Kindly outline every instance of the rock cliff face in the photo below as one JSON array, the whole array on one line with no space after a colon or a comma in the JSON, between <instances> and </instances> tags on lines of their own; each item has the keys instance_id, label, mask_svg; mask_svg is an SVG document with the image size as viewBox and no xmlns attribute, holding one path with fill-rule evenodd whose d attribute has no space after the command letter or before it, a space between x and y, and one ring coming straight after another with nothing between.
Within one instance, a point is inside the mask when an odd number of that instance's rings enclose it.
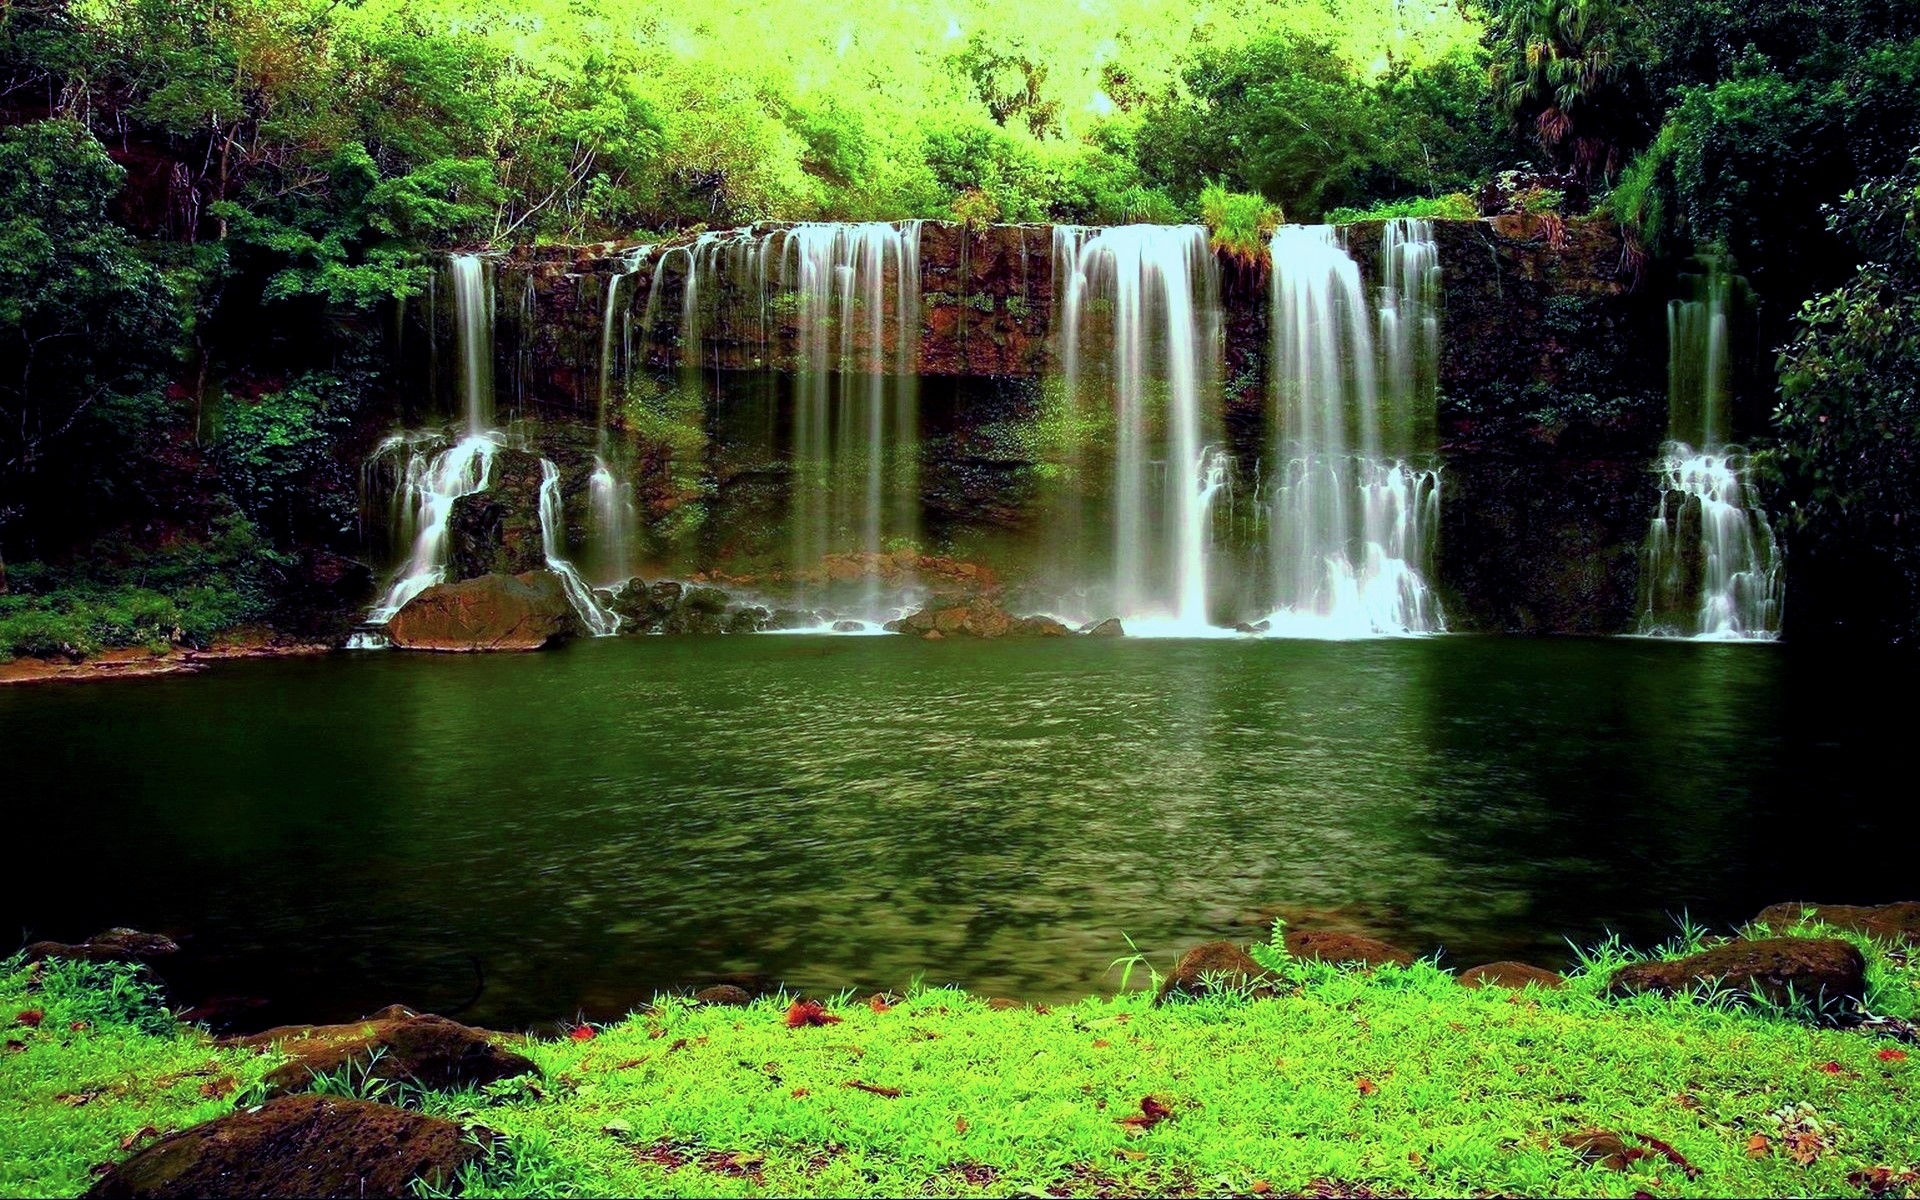
<instances>
[{"instance_id":1,"label":"rock cliff face","mask_svg":"<svg viewBox=\"0 0 1920 1200\"><path fill-rule=\"evenodd\" d=\"M1513 214L1484 220L1435 222L1443 278L1438 451L1442 467L1440 584L1452 628L1615 633L1632 627L1642 541L1657 495L1652 462L1666 424L1664 286L1635 278L1618 232L1606 221ZM704 326L689 330L681 318L689 254L654 255L640 270L626 247L547 248L502 264L496 274L496 370L502 410L577 448L562 460L569 519L578 522L593 430L608 419L625 439L641 525L697 542L700 569L762 570L788 543L777 530L788 484L779 416L793 371L806 365L793 306L750 300L722 273L702 277ZM920 231L918 341L909 358L921 380L921 494L926 545L969 558L994 530L1030 533L1047 496L1035 447L1008 433L1040 412L1043 379L1054 367L1057 305L1052 226L994 226L978 231L930 221ZM1268 396L1268 284L1264 271L1222 262L1227 436L1246 467L1262 455ZM517 531L533 507L492 495L461 502L455 541L487 551L456 558L454 578L537 568L538 528ZM634 427L602 380L648 378L663 395L687 376L689 331L710 374L706 412L676 429ZM447 344L445 312L420 304L409 316L420 393L449 395L449 365L420 347ZM1382 222L1347 225L1341 235L1368 282L1378 282ZM879 359L892 364L901 329L885 322ZM537 488L537 471L505 474Z\"/></svg>"}]
</instances>

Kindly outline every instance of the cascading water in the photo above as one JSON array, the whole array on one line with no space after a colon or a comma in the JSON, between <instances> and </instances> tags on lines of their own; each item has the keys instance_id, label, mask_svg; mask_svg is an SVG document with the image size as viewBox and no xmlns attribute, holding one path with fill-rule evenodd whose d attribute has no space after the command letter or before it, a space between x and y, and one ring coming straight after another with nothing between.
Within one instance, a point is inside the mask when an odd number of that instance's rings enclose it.
<instances>
[{"instance_id":1,"label":"cascading water","mask_svg":"<svg viewBox=\"0 0 1920 1200\"><path fill-rule=\"evenodd\" d=\"M637 274L652 248L646 245L631 251L607 283L602 323L598 378L598 408L595 465L589 481L589 531L592 544L592 566L611 586L626 582L633 574L631 539L636 517L631 485L621 481L615 469L609 426L619 380L623 351L630 362L627 333L631 320L618 308L623 283Z\"/></svg>"},{"instance_id":2,"label":"cascading water","mask_svg":"<svg viewBox=\"0 0 1920 1200\"><path fill-rule=\"evenodd\" d=\"M1191 635L1211 633L1209 598L1212 503L1230 481L1225 451L1208 441L1218 394L1221 328L1219 270L1204 227L1135 225L1098 229L1056 228L1054 247L1055 289L1064 288L1060 357L1069 401L1078 405L1090 363L1081 343L1095 309L1110 317L1111 354L1104 376L1112 395L1116 436L1113 467L1111 604L1130 633Z\"/></svg>"},{"instance_id":3,"label":"cascading water","mask_svg":"<svg viewBox=\"0 0 1920 1200\"><path fill-rule=\"evenodd\" d=\"M348 643L355 648L377 648L387 644L379 629L422 591L445 581L451 551L450 522L459 499L487 490L496 453L510 445L507 435L492 426L495 409L493 357L494 295L489 262L475 254L454 254L448 260L464 432L448 444L445 434L431 431L390 437L376 450L369 468L402 461L394 502L396 539L410 545L410 554L366 619L367 627ZM615 632L619 621L600 604L559 550L565 527L561 519L558 467L542 458L543 479L539 501L544 550L549 568L561 577L571 603L586 628L597 636Z\"/></svg>"},{"instance_id":4,"label":"cascading water","mask_svg":"<svg viewBox=\"0 0 1920 1200\"><path fill-rule=\"evenodd\" d=\"M1437 256L1427 222L1394 221L1383 235L1379 312L1382 354L1378 362L1358 267L1327 226L1283 226L1271 239L1274 474L1268 517L1273 596L1272 631L1283 635L1341 638L1444 630L1443 616L1427 582L1438 528L1439 472L1411 464L1420 423L1431 420L1433 365L1438 343Z\"/></svg>"},{"instance_id":5,"label":"cascading water","mask_svg":"<svg viewBox=\"0 0 1920 1200\"><path fill-rule=\"evenodd\" d=\"M1741 476L1744 452L1729 443L1730 324L1729 297L1733 282L1723 266L1713 262L1704 275L1691 277L1695 295L1668 304L1670 433L1658 465L1663 491L1643 550L1640 634L1718 640L1772 640L1778 637L1784 584L1780 552L1764 511L1749 502Z\"/></svg>"}]
</instances>

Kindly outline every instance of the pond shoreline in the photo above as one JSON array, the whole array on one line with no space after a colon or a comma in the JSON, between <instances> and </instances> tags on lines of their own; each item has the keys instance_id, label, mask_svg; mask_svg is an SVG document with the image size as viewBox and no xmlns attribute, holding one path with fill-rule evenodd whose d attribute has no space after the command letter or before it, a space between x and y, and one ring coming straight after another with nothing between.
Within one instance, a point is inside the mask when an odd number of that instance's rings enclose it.
<instances>
[{"instance_id":1,"label":"pond shoreline","mask_svg":"<svg viewBox=\"0 0 1920 1200\"><path fill-rule=\"evenodd\" d=\"M0 662L0 686L57 683L81 683L134 678L146 678L202 673L210 663L239 660L309 657L332 653L337 648L328 644L278 640L276 635L256 633L220 637L205 649L174 645L157 652L145 647L116 648L78 659L22 657Z\"/></svg>"}]
</instances>

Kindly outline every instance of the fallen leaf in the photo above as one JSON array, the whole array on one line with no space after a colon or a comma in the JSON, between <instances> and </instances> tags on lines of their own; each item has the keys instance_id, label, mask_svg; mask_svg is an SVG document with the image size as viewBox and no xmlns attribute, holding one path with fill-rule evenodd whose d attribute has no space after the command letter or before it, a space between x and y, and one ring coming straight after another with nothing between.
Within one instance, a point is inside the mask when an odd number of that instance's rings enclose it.
<instances>
[{"instance_id":1,"label":"fallen leaf","mask_svg":"<svg viewBox=\"0 0 1920 1200\"><path fill-rule=\"evenodd\" d=\"M1369 1078L1361 1077L1357 1079L1357 1086L1360 1096L1366 1096L1371 1095L1378 1091L1378 1086Z\"/></svg>"},{"instance_id":2,"label":"fallen leaf","mask_svg":"<svg viewBox=\"0 0 1920 1200\"><path fill-rule=\"evenodd\" d=\"M122 1139L119 1144L120 1151L131 1151L138 1143L147 1138L159 1136L159 1132L154 1126L148 1125Z\"/></svg>"},{"instance_id":3,"label":"fallen leaf","mask_svg":"<svg viewBox=\"0 0 1920 1200\"><path fill-rule=\"evenodd\" d=\"M29 1027L38 1027L44 1019L44 1011L37 1009L19 1011L15 1019L15 1023Z\"/></svg>"},{"instance_id":4,"label":"fallen leaf","mask_svg":"<svg viewBox=\"0 0 1920 1200\"><path fill-rule=\"evenodd\" d=\"M595 1030L588 1024L583 1023L570 1030L569 1037L576 1042L584 1042L592 1040L596 1035Z\"/></svg>"},{"instance_id":5,"label":"fallen leaf","mask_svg":"<svg viewBox=\"0 0 1920 1200\"><path fill-rule=\"evenodd\" d=\"M69 1027L70 1031L75 1032L84 1032L92 1028L91 1023L84 1021L73 1021Z\"/></svg>"},{"instance_id":6,"label":"fallen leaf","mask_svg":"<svg viewBox=\"0 0 1920 1200\"><path fill-rule=\"evenodd\" d=\"M626 1136L632 1132L632 1128L629 1122L616 1118L603 1125L600 1131L611 1136L620 1137Z\"/></svg>"},{"instance_id":7,"label":"fallen leaf","mask_svg":"<svg viewBox=\"0 0 1920 1200\"><path fill-rule=\"evenodd\" d=\"M691 1043L688 1038L683 1037L678 1039L670 1045L667 1053L674 1053L687 1047Z\"/></svg>"},{"instance_id":8,"label":"fallen leaf","mask_svg":"<svg viewBox=\"0 0 1920 1200\"><path fill-rule=\"evenodd\" d=\"M1264 1180L1255 1180L1250 1187L1251 1192L1257 1195L1266 1195L1271 1193L1273 1189L1271 1184Z\"/></svg>"},{"instance_id":9,"label":"fallen leaf","mask_svg":"<svg viewBox=\"0 0 1920 1200\"><path fill-rule=\"evenodd\" d=\"M1842 1065L1835 1061L1831 1060L1821 1065L1818 1069L1822 1072L1831 1075L1840 1075L1845 1073L1845 1069Z\"/></svg>"},{"instance_id":10,"label":"fallen leaf","mask_svg":"<svg viewBox=\"0 0 1920 1200\"><path fill-rule=\"evenodd\" d=\"M221 1077L204 1083L198 1089L199 1093L203 1098L212 1099L222 1098L236 1090L237 1082L231 1077Z\"/></svg>"},{"instance_id":11,"label":"fallen leaf","mask_svg":"<svg viewBox=\"0 0 1920 1200\"><path fill-rule=\"evenodd\" d=\"M1819 1159L1828 1147L1826 1141L1819 1134L1806 1130L1797 1130L1784 1135L1783 1140L1795 1162L1802 1166L1810 1165Z\"/></svg>"},{"instance_id":12,"label":"fallen leaf","mask_svg":"<svg viewBox=\"0 0 1920 1200\"><path fill-rule=\"evenodd\" d=\"M794 1088L791 1094L793 1098L804 1098L810 1095L809 1089L804 1087Z\"/></svg>"},{"instance_id":13,"label":"fallen leaf","mask_svg":"<svg viewBox=\"0 0 1920 1200\"><path fill-rule=\"evenodd\" d=\"M957 1117L955 1121L955 1127L956 1133L964 1135L969 1130L969 1125L964 1117Z\"/></svg>"},{"instance_id":14,"label":"fallen leaf","mask_svg":"<svg viewBox=\"0 0 1920 1200\"><path fill-rule=\"evenodd\" d=\"M5 1046L8 1053L24 1051L26 1048L26 1043L16 1039L7 1039Z\"/></svg>"},{"instance_id":15,"label":"fallen leaf","mask_svg":"<svg viewBox=\"0 0 1920 1200\"><path fill-rule=\"evenodd\" d=\"M1747 1156L1756 1158L1765 1157L1771 1152L1771 1140L1763 1134L1754 1134L1748 1140L1746 1147Z\"/></svg>"},{"instance_id":16,"label":"fallen leaf","mask_svg":"<svg viewBox=\"0 0 1920 1200\"><path fill-rule=\"evenodd\" d=\"M902 1094L901 1089L870 1084L856 1079L847 1082L845 1086L887 1098L899 1098Z\"/></svg>"},{"instance_id":17,"label":"fallen leaf","mask_svg":"<svg viewBox=\"0 0 1920 1200\"><path fill-rule=\"evenodd\" d=\"M1105 1039L1095 1039L1092 1044L1092 1048L1099 1049L1110 1047L1110 1042Z\"/></svg>"},{"instance_id":18,"label":"fallen leaf","mask_svg":"<svg viewBox=\"0 0 1920 1200\"><path fill-rule=\"evenodd\" d=\"M68 1107L83 1107L99 1097L99 1092L68 1092L58 1094L54 1098Z\"/></svg>"},{"instance_id":19,"label":"fallen leaf","mask_svg":"<svg viewBox=\"0 0 1920 1200\"><path fill-rule=\"evenodd\" d=\"M1891 1048L1883 1048L1877 1052L1877 1058L1883 1062L1898 1062L1905 1061L1909 1055L1904 1051Z\"/></svg>"},{"instance_id":20,"label":"fallen leaf","mask_svg":"<svg viewBox=\"0 0 1920 1200\"><path fill-rule=\"evenodd\" d=\"M1900 1171L1884 1166L1876 1166L1866 1170L1851 1172L1846 1179L1851 1186L1864 1189L1871 1196L1880 1196L1895 1189L1909 1186L1920 1181L1920 1175L1911 1170Z\"/></svg>"},{"instance_id":21,"label":"fallen leaf","mask_svg":"<svg viewBox=\"0 0 1920 1200\"><path fill-rule=\"evenodd\" d=\"M1114 1152L1116 1156L1131 1161L1144 1161L1147 1157L1146 1152L1128 1149L1123 1147L1117 1147Z\"/></svg>"},{"instance_id":22,"label":"fallen leaf","mask_svg":"<svg viewBox=\"0 0 1920 1200\"><path fill-rule=\"evenodd\" d=\"M788 1027L794 1029L811 1026L824 1026L842 1021L840 1016L826 1012L823 1004L816 1000L807 999L794 1001L787 1012L785 1019Z\"/></svg>"},{"instance_id":23,"label":"fallen leaf","mask_svg":"<svg viewBox=\"0 0 1920 1200\"><path fill-rule=\"evenodd\" d=\"M1154 1096L1149 1095L1140 1101L1140 1113L1121 1118L1117 1122L1127 1129L1130 1134L1143 1134L1161 1122L1173 1116L1172 1110Z\"/></svg>"},{"instance_id":24,"label":"fallen leaf","mask_svg":"<svg viewBox=\"0 0 1920 1200\"><path fill-rule=\"evenodd\" d=\"M868 1004L871 1011L877 1014L883 1014L889 1011L893 1006L884 995L877 993L869 998Z\"/></svg>"}]
</instances>

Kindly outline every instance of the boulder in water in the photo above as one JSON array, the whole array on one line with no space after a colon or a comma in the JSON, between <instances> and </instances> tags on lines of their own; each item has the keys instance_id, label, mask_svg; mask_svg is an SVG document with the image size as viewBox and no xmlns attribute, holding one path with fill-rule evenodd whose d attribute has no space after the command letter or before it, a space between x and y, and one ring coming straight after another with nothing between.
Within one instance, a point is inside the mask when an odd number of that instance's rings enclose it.
<instances>
[{"instance_id":1,"label":"boulder in water","mask_svg":"<svg viewBox=\"0 0 1920 1200\"><path fill-rule=\"evenodd\" d=\"M409 1197L419 1183L445 1190L463 1166L488 1156L492 1135L481 1129L475 1139L457 1123L391 1106L332 1096L285 1097L164 1137L117 1165L84 1194L96 1198L186 1198Z\"/></svg>"},{"instance_id":2,"label":"boulder in water","mask_svg":"<svg viewBox=\"0 0 1920 1200\"><path fill-rule=\"evenodd\" d=\"M1908 901L1875 906L1827 905L1792 902L1771 905L1756 916L1752 923L1766 926L1775 932L1791 928L1805 917L1832 927L1909 945L1920 944L1920 902Z\"/></svg>"},{"instance_id":3,"label":"boulder in water","mask_svg":"<svg viewBox=\"0 0 1920 1200\"><path fill-rule=\"evenodd\" d=\"M1370 966L1390 964L1408 966L1414 961L1412 955L1377 939L1357 934L1320 930L1296 930L1285 933L1284 943L1289 955L1298 959Z\"/></svg>"},{"instance_id":4,"label":"boulder in water","mask_svg":"<svg viewBox=\"0 0 1920 1200\"><path fill-rule=\"evenodd\" d=\"M1055 636L1066 631L1065 627L1047 617L1016 617L990 597L978 596L969 600L937 599L926 608L883 626L889 631L924 637L970 637L990 639L1011 636Z\"/></svg>"},{"instance_id":5,"label":"boulder in water","mask_svg":"<svg viewBox=\"0 0 1920 1200\"><path fill-rule=\"evenodd\" d=\"M1812 1003L1827 1003L1864 996L1865 958L1852 944L1836 939L1792 938L1737 940L1680 959L1631 964L1616 971L1609 983L1608 994L1619 997L1645 992L1669 996L1689 987L1716 985L1743 996L1757 992L1771 1003L1785 1003L1790 995Z\"/></svg>"},{"instance_id":6,"label":"boulder in water","mask_svg":"<svg viewBox=\"0 0 1920 1200\"><path fill-rule=\"evenodd\" d=\"M812 611L782 608L771 611L763 628L774 630L791 630L812 628L820 623L820 617Z\"/></svg>"},{"instance_id":7,"label":"boulder in water","mask_svg":"<svg viewBox=\"0 0 1920 1200\"><path fill-rule=\"evenodd\" d=\"M536 650L562 640L574 629L574 615L560 578L551 572L543 570L514 575L486 575L475 579L430 587L411 600L388 623L384 632L393 646L400 649L447 652L514 651Z\"/></svg>"},{"instance_id":8,"label":"boulder in water","mask_svg":"<svg viewBox=\"0 0 1920 1200\"><path fill-rule=\"evenodd\" d=\"M264 1078L271 1095L303 1091L316 1075L328 1075L347 1069L356 1078L364 1076L431 1090L481 1085L539 1071L531 1059L496 1044L497 1035L431 1014L418 1014L396 1004L359 1022L334 1025L277 1027L251 1036L228 1039L222 1044L257 1049L275 1048L289 1059Z\"/></svg>"},{"instance_id":9,"label":"boulder in water","mask_svg":"<svg viewBox=\"0 0 1920 1200\"><path fill-rule=\"evenodd\" d=\"M1235 990L1252 987L1257 995L1271 995L1270 976L1250 955L1244 946L1228 941L1213 941L1194 947L1183 954L1163 983L1155 1002L1163 1003L1176 995L1198 997L1217 990Z\"/></svg>"},{"instance_id":10,"label":"boulder in water","mask_svg":"<svg viewBox=\"0 0 1920 1200\"><path fill-rule=\"evenodd\" d=\"M1111 617L1086 627L1082 630L1087 636L1098 637L1120 637L1125 636L1125 630L1119 618Z\"/></svg>"},{"instance_id":11,"label":"boulder in water","mask_svg":"<svg viewBox=\"0 0 1920 1200\"><path fill-rule=\"evenodd\" d=\"M726 632L733 634L755 633L767 628L769 623L769 612L762 606L743 606L728 614L726 625Z\"/></svg>"},{"instance_id":12,"label":"boulder in water","mask_svg":"<svg viewBox=\"0 0 1920 1200\"><path fill-rule=\"evenodd\" d=\"M543 473L539 455L505 446L494 451L487 488L455 500L448 519L448 579L458 582L494 574L515 575L544 569L546 564L539 509L539 499Z\"/></svg>"},{"instance_id":13,"label":"boulder in water","mask_svg":"<svg viewBox=\"0 0 1920 1200\"><path fill-rule=\"evenodd\" d=\"M165 936L122 927L117 927L99 933L78 944L70 944L53 941L38 941L25 946L23 953L27 963L54 958L75 961L148 963L178 953L180 946Z\"/></svg>"},{"instance_id":14,"label":"boulder in water","mask_svg":"<svg viewBox=\"0 0 1920 1200\"><path fill-rule=\"evenodd\" d=\"M857 633L865 631L867 627L866 622L848 619L834 621L832 627L833 631L844 633Z\"/></svg>"}]
</instances>

